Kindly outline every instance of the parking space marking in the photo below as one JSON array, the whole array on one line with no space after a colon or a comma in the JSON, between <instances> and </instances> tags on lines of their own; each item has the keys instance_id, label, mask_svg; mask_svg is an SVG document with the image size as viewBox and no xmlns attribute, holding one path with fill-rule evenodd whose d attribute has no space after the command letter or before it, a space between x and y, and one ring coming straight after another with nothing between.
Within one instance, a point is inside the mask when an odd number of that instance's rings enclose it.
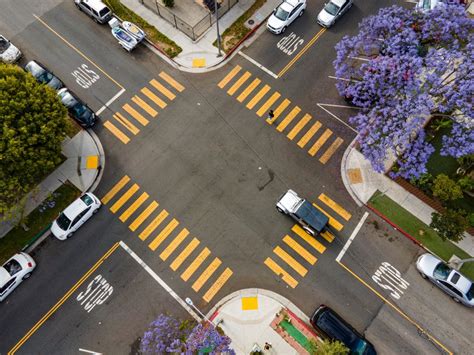
<instances>
[{"instance_id":1,"label":"parking space marking","mask_svg":"<svg viewBox=\"0 0 474 355\"><path fill-rule=\"evenodd\" d=\"M9 355L13 355L54 313L60 308L79 287L87 280L89 276L97 270L112 253L121 245L118 241L78 280L54 306L32 327L20 340L8 353Z\"/></svg>"},{"instance_id":2,"label":"parking space marking","mask_svg":"<svg viewBox=\"0 0 474 355\"><path fill-rule=\"evenodd\" d=\"M139 234L139 238L143 241L148 238L151 233L159 226L168 215L169 214L164 208L152 221L152 222L147 225L143 231Z\"/></svg>"},{"instance_id":3,"label":"parking space marking","mask_svg":"<svg viewBox=\"0 0 474 355\"><path fill-rule=\"evenodd\" d=\"M303 247L292 238L288 235L286 235L283 239L284 242L290 247L294 250L309 263L312 265L316 264L317 258L310 253Z\"/></svg>"},{"instance_id":4,"label":"parking space marking","mask_svg":"<svg viewBox=\"0 0 474 355\"><path fill-rule=\"evenodd\" d=\"M222 88L226 86L228 82L230 82L235 75L241 70L241 68L238 64L218 83L218 87L222 89Z\"/></svg>"},{"instance_id":5,"label":"parking space marking","mask_svg":"<svg viewBox=\"0 0 474 355\"><path fill-rule=\"evenodd\" d=\"M251 73L247 71L228 89L227 93L232 96L250 77L251 75Z\"/></svg>"},{"instance_id":6,"label":"parking space marking","mask_svg":"<svg viewBox=\"0 0 474 355\"><path fill-rule=\"evenodd\" d=\"M144 126L148 125L149 121L142 115L133 108L128 104L126 104L121 107L127 112L136 120L141 124Z\"/></svg>"},{"instance_id":7,"label":"parking space marking","mask_svg":"<svg viewBox=\"0 0 474 355\"><path fill-rule=\"evenodd\" d=\"M216 257L209 265L205 270L194 283L192 286L193 290L197 292L201 289L204 284L212 275L222 263L220 259Z\"/></svg>"},{"instance_id":8,"label":"parking space marking","mask_svg":"<svg viewBox=\"0 0 474 355\"><path fill-rule=\"evenodd\" d=\"M172 92L165 87L159 82L155 79L152 79L150 82L151 85L160 92L164 95L170 100L174 100L176 97Z\"/></svg>"},{"instance_id":9,"label":"parking space marking","mask_svg":"<svg viewBox=\"0 0 474 355\"><path fill-rule=\"evenodd\" d=\"M112 188L101 200L103 204L107 204L126 184L130 181L130 177L126 175L120 179Z\"/></svg>"},{"instance_id":10,"label":"parking space marking","mask_svg":"<svg viewBox=\"0 0 474 355\"><path fill-rule=\"evenodd\" d=\"M316 121L313 125L305 134L299 141L297 144L300 148L304 148L304 147L308 142L316 133L322 125L319 121Z\"/></svg>"},{"instance_id":11,"label":"parking space marking","mask_svg":"<svg viewBox=\"0 0 474 355\"><path fill-rule=\"evenodd\" d=\"M112 213L115 213L139 190L139 186L136 184L134 184L109 208Z\"/></svg>"},{"instance_id":12,"label":"parking space marking","mask_svg":"<svg viewBox=\"0 0 474 355\"><path fill-rule=\"evenodd\" d=\"M260 79L256 78L237 98L237 101L242 102L246 99L249 94L258 86L261 81Z\"/></svg>"},{"instance_id":13,"label":"parking space marking","mask_svg":"<svg viewBox=\"0 0 474 355\"><path fill-rule=\"evenodd\" d=\"M162 230L160 232L155 238L149 245L149 248L153 251L155 251L161 244L172 232L179 224L179 223L174 217L171 222Z\"/></svg>"},{"instance_id":14,"label":"parking space marking","mask_svg":"<svg viewBox=\"0 0 474 355\"><path fill-rule=\"evenodd\" d=\"M155 201L153 201L147 207L129 226L130 231L135 231L153 211L157 208L159 204Z\"/></svg>"},{"instance_id":15,"label":"parking space marking","mask_svg":"<svg viewBox=\"0 0 474 355\"><path fill-rule=\"evenodd\" d=\"M122 222L125 222L141 205L148 199L149 195L145 192L143 192L139 198L124 212L122 214L119 218Z\"/></svg>"},{"instance_id":16,"label":"parking space marking","mask_svg":"<svg viewBox=\"0 0 474 355\"><path fill-rule=\"evenodd\" d=\"M174 239L163 251L160 255L160 257L163 261L167 260L167 259L173 252L184 240L189 234L189 231L185 228L183 228L180 232Z\"/></svg>"},{"instance_id":17,"label":"parking space marking","mask_svg":"<svg viewBox=\"0 0 474 355\"><path fill-rule=\"evenodd\" d=\"M294 288L298 285L298 281L295 279L279 265L272 259L269 256L264 262L265 265L270 268L273 272L279 276L281 276L282 280L286 282L290 287Z\"/></svg>"},{"instance_id":18,"label":"parking space marking","mask_svg":"<svg viewBox=\"0 0 474 355\"><path fill-rule=\"evenodd\" d=\"M162 71L162 72L158 75L170 85L178 91L181 92L185 89L183 85L182 85L166 73Z\"/></svg>"},{"instance_id":19,"label":"parking space marking","mask_svg":"<svg viewBox=\"0 0 474 355\"><path fill-rule=\"evenodd\" d=\"M203 298L206 302L210 302L212 299L227 281L232 275L234 273L228 268L227 267L219 277L204 295Z\"/></svg>"},{"instance_id":20,"label":"parking space marking","mask_svg":"<svg viewBox=\"0 0 474 355\"><path fill-rule=\"evenodd\" d=\"M132 99L132 101L140 107L152 117L156 117L158 114L159 113L150 106L143 100L139 97L135 95Z\"/></svg>"},{"instance_id":21,"label":"parking space marking","mask_svg":"<svg viewBox=\"0 0 474 355\"><path fill-rule=\"evenodd\" d=\"M340 205L336 202L323 193L321 193L318 198L321 201L336 212L337 213L344 219L348 222L352 216L351 214Z\"/></svg>"},{"instance_id":22,"label":"parking space marking","mask_svg":"<svg viewBox=\"0 0 474 355\"><path fill-rule=\"evenodd\" d=\"M277 255L290 266L299 274L304 277L307 273L308 270L305 268L299 262L286 252L279 246L278 246L272 251Z\"/></svg>"},{"instance_id":23,"label":"parking space marking","mask_svg":"<svg viewBox=\"0 0 474 355\"><path fill-rule=\"evenodd\" d=\"M185 280L183 281L188 281L189 279L194 273L201 265L210 254L210 251L206 246L199 254L191 263L181 275L181 279Z\"/></svg>"}]
</instances>

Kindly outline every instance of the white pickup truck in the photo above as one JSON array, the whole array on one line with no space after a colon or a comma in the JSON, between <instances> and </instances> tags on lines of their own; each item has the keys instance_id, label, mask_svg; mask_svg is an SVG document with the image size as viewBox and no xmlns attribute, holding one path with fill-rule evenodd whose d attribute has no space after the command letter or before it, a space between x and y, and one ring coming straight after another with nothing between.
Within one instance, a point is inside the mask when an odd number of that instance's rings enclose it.
<instances>
[{"instance_id":1,"label":"white pickup truck","mask_svg":"<svg viewBox=\"0 0 474 355\"><path fill-rule=\"evenodd\" d=\"M290 189L286 193L281 196L276 205L276 209L280 212L291 216L294 220L298 222L307 233L314 236L324 231L329 221L328 217L321 212L309 202L302 198L294 191Z\"/></svg>"}]
</instances>

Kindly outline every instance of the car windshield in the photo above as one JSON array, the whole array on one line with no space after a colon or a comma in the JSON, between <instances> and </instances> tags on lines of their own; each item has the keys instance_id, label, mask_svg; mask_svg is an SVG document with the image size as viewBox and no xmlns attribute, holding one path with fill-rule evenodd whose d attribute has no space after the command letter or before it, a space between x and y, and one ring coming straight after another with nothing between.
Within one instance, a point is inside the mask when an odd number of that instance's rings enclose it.
<instances>
[{"instance_id":1,"label":"car windshield","mask_svg":"<svg viewBox=\"0 0 474 355\"><path fill-rule=\"evenodd\" d=\"M86 120L91 116L90 112L85 105L79 104L81 103L77 103L70 109L73 116Z\"/></svg>"},{"instance_id":2,"label":"car windshield","mask_svg":"<svg viewBox=\"0 0 474 355\"><path fill-rule=\"evenodd\" d=\"M444 280L448 280L447 279L451 271L451 268L450 268L445 264L441 262L435 267L433 274L438 279Z\"/></svg>"},{"instance_id":3,"label":"car windshield","mask_svg":"<svg viewBox=\"0 0 474 355\"><path fill-rule=\"evenodd\" d=\"M61 213L57 219L56 222L61 229L63 230L67 230L69 227L71 223L71 220L63 213Z\"/></svg>"},{"instance_id":4,"label":"car windshield","mask_svg":"<svg viewBox=\"0 0 474 355\"><path fill-rule=\"evenodd\" d=\"M469 289L466 294L466 297L471 301L474 297L474 282Z\"/></svg>"},{"instance_id":5,"label":"car windshield","mask_svg":"<svg viewBox=\"0 0 474 355\"><path fill-rule=\"evenodd\" d=\"M11 276L15 275L17 273L22 270L22 268L20 264L17 260L12 259L2 266L8 271Z\"/></svg>"},{"instance_id":6,"label":"car windshield","mask_svg":"<svg viewBox=\"0 0 474 355\"><path fill-rule=\"evenodd\" d=\"M52 74L49 73L45 71L34 74L35 75L36 79L42 83L47 83L51 81L53 77Z\"/></svg>"},{"instance_id":7,"label":"car windshield","mask_svg":"<svg viewBox=\"0 0 474 355\"><path fill-rule=\"evenodd\" d=\"M288 17L289 13L281 8L280 6L275 13L275 17L282 21L286 21Z\"/></svg>"},{"instance_id":8,"label":"car windshield","mask_svg":"<svg viewBox=\"0 0 474 355\"><path fill-rule=\"evenodd\" d=\"M106 7L103 8L103 9L99 11L99 15L102 17L108 14L111 11Z\"/></svg>"},{"instance_id":9,"label":"car windshield","mask_svg":"<svg viewBox=\"0 0 474 355\"><path fill-rule=\"evenodd\" d=\"M85 194L86 195L81 196L81 200L88 206L90 206L94 201L89 195Z\"/></svg>"},{"instance_id":10,"label":"car windshield","mask_svg":"<svg viewBox=\"0 0 474 355\"><path fill-rule=\"evenodd\" d=\"M9 41L2 37L0 37L0 54L1 54L7 50L9 46Z\"/></svg>"},{"instance_id":11,"label":"car windshield","mask_svg":"<svg viewBox=\"0 0 474 355\"><path fill-rule=\"evenodd\" d=\"M330 3L327 3L324 9L325 9L325 11L334 16L336 15L339 10L339 7L333 3L332 2L328 2Z\"/></svg>"}]
</instances>

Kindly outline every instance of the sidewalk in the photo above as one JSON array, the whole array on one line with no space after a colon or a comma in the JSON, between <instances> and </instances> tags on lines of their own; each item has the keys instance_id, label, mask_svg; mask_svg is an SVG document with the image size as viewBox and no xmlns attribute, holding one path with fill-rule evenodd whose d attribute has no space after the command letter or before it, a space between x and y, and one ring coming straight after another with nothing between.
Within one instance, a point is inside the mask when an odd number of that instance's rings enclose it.
<instances>
[{"instance_id":1,"label":"sidewalk","mask_svg":"<svg viewBox=\"0 0 474 355\"><path fill-rule=\"evenodd\" d=\"M147 8L137 0L121 0L121 3L140 16L166 36L180 46L183 50L176 58L170 59L148 43L147 46L170 64L177 67L182 71L195 72L206 72L212 69L218 68L220 64L224 65L228 58L222 50L222 56L218 56L218 48L213 45L217 38L217 33L216 24L207 30L203 36L196 41L194 41L158 15ZM219 31L220 35L254 4L254 0L240 0L230 10L219 19ZM247 26L254 31L265 22L266 18L270 15L274 8L280 4L282 0L267 0L261 8L256 11L247 23L253 20L253 24ZM239 51L237 50L232 54L234 55Z\"/></svg>"},{"instance_id":2,"label":"sidewalk","mask_svg":"<svg viewBox=\"0 0 474 355\"><path fill-rule=\"evenodd\" d=\"M314 334L309 323L309 318L291 302L282 296L270 291L261 289L245 289L233 293L220 300L209 313L208 317L216 326L218 325L232 340L231 347L235 350L237 354L248 354L259 348L265 354L273 354L296 355L300 353L287 342L270 325L280 311L284 308L288 309L298 320L301 324L305 323L309 332ZM267 350L264 349L265 343L271 344L271 348Z\"/></svg>"},{"instance_id":3,"label":"sidewalk","mask_svg":"<svg viewBox=\"0 0 474 355\"><path fill-rule=\"evenodd\" d=\"M38 185L36 189L29 193L25 209L25 215L27 215L37 207L53 192L67 181L71 183L83 192L95 189L100 179L105 162L104 152L99 139L92 130L82 130L72 138L67 137L62 144L62 154L67 158L64 162ZM3 221L0 224L0 239L4 236L14 227L14 223Z\"/></svg>"},{"instance_id":4,"label":"sidewalk","mask_svg":"<svg viewBox=\"0 0 474 355\"><path fill-rule=\"evenodd\" d=\"M341 167L341 174L346 188L359 206L365 205L375 192L378 190L415 216L427 225L431 224L431 213L436 211L420 200L384 174L377 173L372 169L371 165L354 146L354 140L349 147L345 151ZM454 244L470 255L474 257L474 237L466 232L464 239Z\"/></svg>"}]
</instances>

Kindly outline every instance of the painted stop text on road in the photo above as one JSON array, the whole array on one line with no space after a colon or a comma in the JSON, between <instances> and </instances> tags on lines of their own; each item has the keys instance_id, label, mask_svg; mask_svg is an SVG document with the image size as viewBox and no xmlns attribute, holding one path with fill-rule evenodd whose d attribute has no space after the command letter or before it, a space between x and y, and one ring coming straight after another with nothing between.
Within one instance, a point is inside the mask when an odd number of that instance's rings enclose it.
<instances>
[{"instance_id":1,"label":"painted stop text on road","mask_svg":"<svg viewBox=\"0 0 474 355\"><path fill-rule=\"evenodd\" d=\"M390 291L390 296L393 298L398 300L404 294L404 290L408 289L409 283L401 277L401 273L397 269L387 262L382 262L381 266L377 269L372 278L380 287L386 290Z\"/></svg>"},{"instance_id":2,"label":"painted stop text on road","mask_svg":"<svg viewBox=\"0 0 474 355\"><path fill-rule=\"evenodd\" d=\"M292 33L287 36L283 37L277 44L277 48L278 48L282 51L289 56L291 56L298 48L300 46L304 43L304 39L303 39L292 32Z\"/></svg>"},{"instance_id":3,"label":"painted stop text on road","mask_svg":"<svg viewBox=\"0 0 474 355\"><path fill-rule=\"evenodd\" d=\"M100 77L97 73L89 68L87 64L83 64L80 66L72 72L73 77L75 78L78 85L85 89L90 88Z\"/></svg>"},{"instance_id":4,"label":"painted stop text on road","mask_svg":"<svg viewBox=\"0 0 474 355\"><path fill-rule=\"evenodd\" d=\"M76 299L84 308L89 314L95 306L103 304L110 296L113 292L113 288L102 275L97 275L89 284L85 290L79 293Z\"/></svg>"}]
</instances>

